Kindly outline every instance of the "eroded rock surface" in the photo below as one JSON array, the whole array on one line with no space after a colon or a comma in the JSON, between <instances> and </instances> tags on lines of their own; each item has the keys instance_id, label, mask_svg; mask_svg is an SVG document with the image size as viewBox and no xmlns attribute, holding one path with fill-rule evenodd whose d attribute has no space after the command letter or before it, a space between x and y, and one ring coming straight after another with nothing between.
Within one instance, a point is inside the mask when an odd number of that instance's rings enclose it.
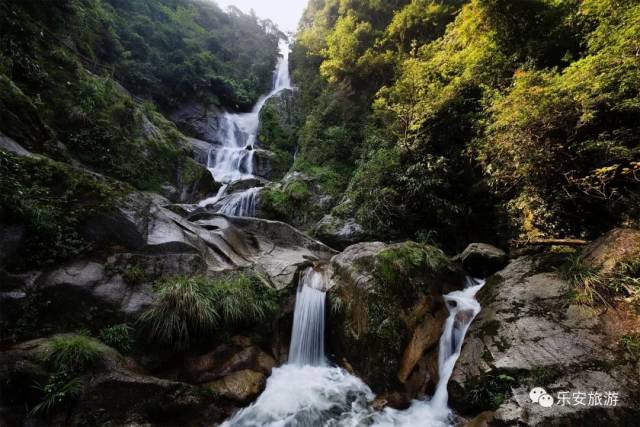
<instances>
[{"instance_id":1,"label":"eroded rock surface","mask_svg":"<svg viewBox=\"0 0 640 427\"><path fill-rule=\"evenodd\" d=\"M333 346L336 350L338 360L366 382L376 393L396 396L393 400L397 406L402 406L412 397L423 395L432 390L437 381L437 363L434 358L446 311L441 297L443 293L461 287L463 282L462 274L444 254L436 248L411 242L388 244L380 242L368 242L353 245L331 259L330 267L333 272L329 297L334 313L330 330Z\"/></svg>"},{"instance_id":2,"label":"eroded rock surface","mask_svg":"<svg viewBox=\"0 0 640 427\"><path fill-rule=\"evenodd\" d=\"M607 333L604 326L611 311L591 309L571 302L569 284L552 272L541 272L535 258L523 257L515 260L489 280L478 296L483 309L471 325L449 386L451 406L464 413L477 413L484 409L496 410L490 425L587 425L594 416L601 422L607 420L614 425L622 425L638 416L639 400L638 367L622 356L618 343L618 337ZM557 400L558 392L594 392L617 391L620 400L616 407L605 408L601 406L575 405L544 407L530 401L529 392L533 387L542 387Z\"/></svg>"}]
</instances>

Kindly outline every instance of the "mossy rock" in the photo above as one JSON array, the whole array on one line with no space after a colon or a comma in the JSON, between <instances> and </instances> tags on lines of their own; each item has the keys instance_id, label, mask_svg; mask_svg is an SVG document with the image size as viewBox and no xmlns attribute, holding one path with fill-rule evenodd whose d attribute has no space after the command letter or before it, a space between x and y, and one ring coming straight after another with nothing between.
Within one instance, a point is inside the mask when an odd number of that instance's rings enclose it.
<instances>
[{"instance_id":1,"label":"mossy rock","mask_svg":"<svg viewBox=\"0 0 640 427\"><path fill-rule=\"evenodd\" d=\"M413 327L425 315L443 309L442 293L462 286L464 276L451 260L438 248L413 242L407 242L390 245L374 242L353 245L333 259L335 289L331 291L330 300L334 309L334 317L331 322L332 344L339 360L343 357L349 362L359 376L377 392L403 389L397 377L404 349L411 337Z\"/></svg>"}]
</instances>

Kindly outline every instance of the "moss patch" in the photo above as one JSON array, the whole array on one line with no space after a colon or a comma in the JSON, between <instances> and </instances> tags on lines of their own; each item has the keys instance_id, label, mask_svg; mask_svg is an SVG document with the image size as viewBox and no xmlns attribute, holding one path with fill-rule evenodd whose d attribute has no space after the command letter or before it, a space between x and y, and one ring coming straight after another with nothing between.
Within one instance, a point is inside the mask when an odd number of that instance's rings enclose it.
<instances>
[{"instance_id":1,"label":"moss patch","mask_svg":"<svg viewBox=\"0 0 640 427\"><path fill-rule=\"evenodd\" d=\"M38 268L50 265L78 256L91 250L93 245L80 234L84 222L97 213L112 208L116 203L128 190L126 186L104 178L71 167L65 164L43 158L20 157L0 150L0 212L4 222L23 224L26 229L25 243L10 261L10 267L18 270Z\"/></svg>"}]
</instances>

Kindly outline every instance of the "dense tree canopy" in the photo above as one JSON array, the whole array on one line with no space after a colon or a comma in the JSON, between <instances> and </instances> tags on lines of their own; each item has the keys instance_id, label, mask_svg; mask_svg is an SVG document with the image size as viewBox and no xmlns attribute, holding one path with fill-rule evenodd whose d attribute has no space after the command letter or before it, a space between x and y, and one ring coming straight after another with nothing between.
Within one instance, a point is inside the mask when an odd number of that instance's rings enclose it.
<instances>
[{"instance_id":1,"label":"dense tree canopy","mask_svg":"<svg viewBox=\"0 0 640 427\"><path fill-rule=\"evenodd\" d=\"M350 181L346 196L333 213L356 216L369 230L382 236L436 236L452 245L451 233L457 232L461 241L498 235L502 237L591 236L611 226L637 218L639 206L640 149L638 140L640 63L639 54L640 6L634 1L594 0L529 0L516 2L495 0L447 1L412 0L396 2L317 0L311 1L301 24L294 52L295 70L301 89L299 114L301 151L297 167L303 169L316 159L327 168L339 165ZM349 151L337 150L326 130L340 129Z\"/></svg>"}]
</instances>

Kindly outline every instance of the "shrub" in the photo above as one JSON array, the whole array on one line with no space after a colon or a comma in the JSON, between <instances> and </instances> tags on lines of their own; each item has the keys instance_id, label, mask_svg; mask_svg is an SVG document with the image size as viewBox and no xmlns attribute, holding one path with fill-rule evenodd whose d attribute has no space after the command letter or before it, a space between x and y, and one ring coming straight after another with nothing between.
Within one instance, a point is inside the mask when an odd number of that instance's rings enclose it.
<instances>
[{"instance_id":1,"label":"shrub","mask_svg":"<svg viewBox=\"0 0 640 427\"><path fill-rule=\"evenodd\" d=\"M105 328L100 331L100 339L106 344L116 349L122 353L126 353L130 351L133 343L132 333L133 329L127 324L118 324Z\"/></svg>"},{"instance_id":2,"label":"shrub","mask_svg":"<svg viewBox=\"0 0 640 427\"><path fill-rule=\"evenodd\" d=\"M100 358L100 352L95 343L92 339L81 335L64 335L54 337L51 341L46 359L57 371L82 372L93 366Z\"/></svg>"},{"instance_id":3,"label":"shrub","mask_svg":"<svg viewBox=\"0 0 640 427\"><path fill-rule=\"evenodd\" d=\"M635 334L631 335L626 335L622 337L619 342L620 346L637 360L640 360L640 334Z\"/></svg>"}]
</instances>

